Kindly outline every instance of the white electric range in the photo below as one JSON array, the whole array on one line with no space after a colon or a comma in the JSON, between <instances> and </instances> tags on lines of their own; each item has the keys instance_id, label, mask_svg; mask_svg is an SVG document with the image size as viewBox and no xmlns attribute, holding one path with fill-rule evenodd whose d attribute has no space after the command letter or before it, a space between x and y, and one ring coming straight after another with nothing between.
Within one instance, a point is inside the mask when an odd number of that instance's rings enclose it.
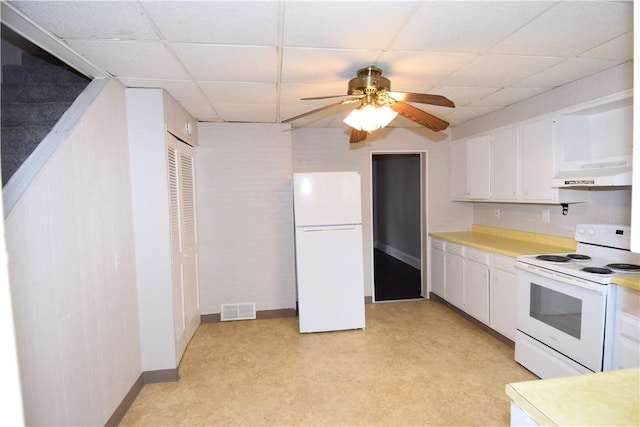
<instances>
[{"instance_id":1,"label":"white electric range","mask_svg":"<svg viewBox=\"0 0 640 427\"><path fill-rule=\"evenodd\" d=\"M609 284L616 275L627 274L640 274L640 254L630 252L630 226L599 224L581 224L576 227L575 238L578 246L574 253L527 255L517 257L518 276L517 283L516 360L541 378L547 378L603 371L607 350L605 345L607 330L607 317L611 315Z\"/></svg>"}]
</instances>

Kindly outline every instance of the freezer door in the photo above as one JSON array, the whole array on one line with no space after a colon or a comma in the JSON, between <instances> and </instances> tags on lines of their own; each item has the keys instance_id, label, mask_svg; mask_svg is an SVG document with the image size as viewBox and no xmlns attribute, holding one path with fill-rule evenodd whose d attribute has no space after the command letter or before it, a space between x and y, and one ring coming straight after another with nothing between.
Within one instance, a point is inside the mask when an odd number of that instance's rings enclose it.
<instances>
[{"instance_id":1,"label":"freezer door","mask_svg":"<svg viewBox=\"0 0 640 427\"><path fill-rule=\"evenodd\" d=\"M294 194L295 222L296 226L309 226L335 224L361 224L361 185L359 172L328 172L326 173L300 173L294 174Z\"/></svg>"},{"instance_id":2,"label":"freezer door","mask_svg":"<svg viewBox=\"0 0 640 427\"><path fill-rule=\"evenodd\" d=\"M362 232L361 225L348 226L296 228L296 253L300 332L315 332L365 328Z\"/></svg>"}]
</instances>

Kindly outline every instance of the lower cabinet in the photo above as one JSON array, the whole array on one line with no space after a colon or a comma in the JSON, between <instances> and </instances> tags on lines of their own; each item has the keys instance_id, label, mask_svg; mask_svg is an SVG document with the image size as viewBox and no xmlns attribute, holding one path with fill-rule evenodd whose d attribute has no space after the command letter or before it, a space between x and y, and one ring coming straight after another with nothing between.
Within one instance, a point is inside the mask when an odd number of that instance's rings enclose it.
<instances>
[{"instance_id":1,"label":"lower cabinet","mask_svg":"<svg viewBox=\"0 0 640 427\"><path fill-rule=\"evenodd\" d=\"M431 263L430 267L431 275L431 287L430 291L442 298L445 298L445 242L438 239L431 239Z\"/></svg>"},{"instance_id":2,"label":"lower cabinet","mask_svg":"<svg viewBox=\"0 0 640 427\"><path fill-rule=\"evenodd\" d=\"M616 285L616 308L615 313L613 345L613 364L612 369L622 369L640 367L640 293L636 290Z\"/></svg>"},{"instance_id":3,"label":"lower cabinet","mask_svg":"<svg viewBox=\"0 0 640 427\"><path fill-rule=\"evenodd\" d=\"M438 239L431 239L431 291L504 336L515 341L516 327L516 277L515 258Z\"/></svg>"},{"instance_id":4,"label":"lower cabinet","mask_svg":"<svg viewBox=\"0 0 640 427\"><path fill-rule=\"evenodd\" d=\"M493 257L493 265L490 276L490 320L489 324L492 328L508 338L515 341L516 329L516 275L515 258L494 254Z\"/></svg>"},{"instance_id":5,"label":"lower cabinet","mask_svg":"<svg viewBox=\"0 0 640 427\"><path fill-rule=\"evenodd\" d=\"M445 299L452 304L464 311L464 247L455 243L447 242L445 257Z\"/></svg>"},{"instance_id":6,"label":"lower cabinet","mask_svg":"<svg viewBox=\"0 0 640 427\"><path fill-rule=\"evenodd\" d=\"M489 299L490 253L469 247L465 247L465 254L466 263L465 270L465 282L464 286L465 290L465 311L472 316L484 323L489 323Z\"/></svg>"}]
</instances>

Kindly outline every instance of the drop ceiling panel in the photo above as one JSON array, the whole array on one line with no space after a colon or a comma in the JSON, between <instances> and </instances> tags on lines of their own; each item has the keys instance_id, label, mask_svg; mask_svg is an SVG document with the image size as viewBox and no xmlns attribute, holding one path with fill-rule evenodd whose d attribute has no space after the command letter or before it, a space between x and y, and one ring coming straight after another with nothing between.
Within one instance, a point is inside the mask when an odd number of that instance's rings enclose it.
<instances>
[{"instance_id":1,"label":"drop ceiling panel","mask_svg":"<svg viewBox=\"0 0 640 427\"><path fill-rule=\"evenodd\" d=\"M224 121L208 102L181 102L182 107L194 117L198 118L199 121L206 122L222 122Z\"/></svg>"},{"instance_id":2,"label":"drop ceiling panel","mask_svg":"<svg viewBox=\"0 0 640 427\"><path fill-rule=\"evenodd\" d=\"M392 48L398 50L483 53L525 24L554 3L550 2L511 2L467 1L441 1L439 2L417 2L420 6L399 35L394 41Z\"/></svg>"},{"instance_id":3,"label":"drop ceiling panel","mask_svg":"<svg viewBox=\"0 0 640 427\"><path fill-rule=\"evenodd\" d=\"M377 65L391 81L392 90L445 95L456 103L456 109L412 104L457 124L633 58L633 3L625 1L305 1L293 0L245 1L13 1L3 0L3 7L14 7L77 55L132 87L162 87L200 121L273 122L341 101L343 97L301 102L300 97L346 95L348 82L362 67ZM299 119L291 125L343 127L342 120L355 104L349 104ZM391 126L419 126L405 118L397 118ZM62 58L69 63L82 63L72 55Z\"/></svg>"},{"instance_id":4,"label":"drop ceiling panel","mask_svg":"<svg viewBox=\"0 0 640 427\"><path fill-rule=\"evenodd\" d=\"M437 87L430 90L430 93L444 96L454 101L457 107L460 107L469 104L475 100L480 99L501 89L497 87L464 87L444 86L442 87Z\"/></svg>"},{"instance_id":5,"label":"drop ceiling panel","mask_svg":"<svg viewBox=\"0 0 640 427\"><path fill-rule=\"evenodd\" d=\"M278 11L279 3L275 1L207 1L196 2L180 1L171 1L149 2L144 1L142 6L146 12L153 20L165 38L172 41L216 44L249 45L275 45L278 40Z\"/></svg>"},{"instance_id":6,"label":"drop ceiling panel","mask_svg":"<svg viewBox=\"0 0 640 427\"><path fill-rule=\"evenodd\" d=\"M302 101L301 98L341 95L346 96L348 88L345 80L337 80L335 84L282 84L280 90L280 102L284 104L292 104L290 103L303 104L330 103L339 101L345 98L331 98L323 100L310 100Z\"/></svg>"},{"instance_id":7,"label":"drop ceiling panel","mask_svg":"<svg viewBox=\"0 0 640 427\"><path fill-rule=\"evenodd\" d=\"M182 80L187 80L191 77L186 74L180 64L160 42L132 42L80 40L68 40L69 44L72 48L98 67L117 77L129 77Z\"/></svg>"},{"instance_id":8,"label":"drop ceiling panel","mask_svg":"<svg viewBox=\"0 0 640 427\"><path fill-rule=\"evenodd\" d=\"M202 81L199 85L207 98L214 104L221 103L227 103L232 104L236 103L259 104L276 104L277 100L276 83L246 82L216 82Z\"/></svg>"},{"instance_id":9,"label":"drop ceiling panel","mask_svg":"<svg viewBox=\"0 0 640 427\"><path fill-rule=\"evenodd\" d=\"M631 31L595 47L578 56L585 57L607 59L615 59L625 61L629 60L633 58L633 46L634 42L633 37L633 32Z\"/></svg>"},{"instance_id":10,"label":"drop ceiling panel","mask_svg":"<svg viewBox=\"0 0 640 427\"><path fill-rule=\"evenodd\" d=\"M383 2L301 1L294 1L285 3L284 17L286 25L284 29L283 38L285 46L355 49L370 49L374 50L388 48L397 33L411 16L418 4L414 2L391 1Z\"/></svg>"},{"instance_id":11,"label":"drop ceiling panel","mask_svg":"<svg viewBox=\"0 0 640 427\"><path fill-rule=\"evenodd\" d=\"M115 1L20 1L11 3L49 31L64 39L119 40L158 40L157 36L150 21L142 14L137 2Z\"/></svg>"},{"instance_id":12,"label":"drop ceiling panel","mask_svg":"<svg viewBox=\"0 0 640 427\"><path fill-rule=\"evenodd\" d=\"M268 82L275 83L278 79L277 48L268 46L226 46L175 43L170 46L188 70L190 75L196 80L207 81L219 81Z\"/></svg>"},{"instance_id":13,"label":"drop ceiling panel","mask_svg":"<svg viewBox=\"0 0 640 427\"><path fill-rule=\"evenodd\" d=\"M273 123L276 119L276 105L256 104L233 104L217 103L212 106L218 113L221 117L233 117L235 122Z\"/></svg>"},{"instance_id":14,"label":"drop ceiling panel","mask_svg":"<svg viewBox=\"0 0 640 427\"><path fill-rule=\"evenodd\" d=\"M507 55L484 55L456 72L445 80L444 84L451 86L481 86L502 87L509 86L523 79L531 76L564 60L559 57L550 57Z\"/></svg>"},{"instance_id":15,"label":"drop ceiling panel","mask_svg":"<svg viewBox=\"0 0 640 427\"><path fill-rule=\"evenodd\" d=\"M544 14L496 46L492 52L511 54L557 56L575 56L595 46L602 44L632 29L633 25L633 4L629 2L608 2L568 1L559 3Z\"/></svg>"},{"instance_id":16,"label":"drop ceiling panel","mask_svg":"<svg viewBox=\"0 0 640 427\"><path fill-rule=\"evenodd\" d=\"M355 77L358 69L376 63L376 58L380 55L380 51L334 49L289 48L284 48L283 53L281 78L283 83L311 83L334 84L341 82L346 86L349 79Z\"/></svg>"},{"instance_id":17,"label":"drop ceiling panel","mask_svg":"<svg viewBox=\"0 0 640 427\"><path fill-rule=\"evenodd\" d=\"M506 106L534 96L549 90L548 87L542 87L538 88L532 87L526 87L520 88L511 87L498 90L495 92L481 98L470 105L473 106Z\"/></svg>"},{"instance_id":18,"label":"drop ceiling panel","mask_svg":"<svg viewBox=\"0 0 640 427\"><path fill-rule=\"evenodd\" d=\"M425 53L419 52L389 52L383 54L378 65L383 71L383 75L390 79L392 90L413 91L423 91L440 84L449 75L477 58L476 54L457 53L429 52ZM394 76L402 76L398 84Z\"/></svg>"},{"instance_id":19,"label":"drop ceiling panel","mask_svg":"<svg viewBox=\"0 0 640 427\"><path fill-rule=\"evenodd\" d=\"M205 102L206 100L205 96L199 88L194 82L185 80L169 80L155 79L127 78L119 78L119 80L128 87L151 88L160 88L166 90L177 102L184 102L188 101L193 102Z\"/></svg>"},{"instance_id":20,"label":"drop ceiling panel","mask_svg":"<svg viewBox=\"0 0 640 427\"><path fill-rule=\"evenodd\" d=\"M617 64L618 61L586 58L571 58L553 67L549 68L514 85L520 87L556 87L612 67Z\"/></svg>"}]
</instances>

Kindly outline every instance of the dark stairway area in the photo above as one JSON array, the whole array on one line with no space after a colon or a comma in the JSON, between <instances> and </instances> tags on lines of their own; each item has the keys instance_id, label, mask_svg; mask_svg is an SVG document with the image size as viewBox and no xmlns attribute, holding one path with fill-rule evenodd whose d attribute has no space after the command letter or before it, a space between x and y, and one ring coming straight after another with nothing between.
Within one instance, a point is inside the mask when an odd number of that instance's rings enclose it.
<instances>
[{"instance_id":1,"label":"dark stairway area","mask_svg":"<svg viewBox=\"0 0 640 427\"><path fill-rule=\"evenodd\" d=\"M1 153L2 185L4 186L15 172L45 137L68 108L89 83L90 79L78 73L47 53L32 53L22 52L22 65L2 65L1 106Z\"/></svg>"}]
</instances>

